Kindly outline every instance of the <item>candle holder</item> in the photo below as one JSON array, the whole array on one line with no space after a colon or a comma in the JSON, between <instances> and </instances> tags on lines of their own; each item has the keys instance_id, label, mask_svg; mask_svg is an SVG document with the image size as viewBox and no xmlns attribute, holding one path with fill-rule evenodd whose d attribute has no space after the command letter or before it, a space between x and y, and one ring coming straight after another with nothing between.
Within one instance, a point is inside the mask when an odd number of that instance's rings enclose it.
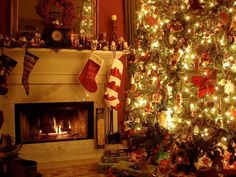
<instances>
[{"instance_id":1,"label":"candle holder","mask_svg":"<svg viewBox=\"0 0 236 177\"><path fill-rule=\"evenodd\" d=\"M112 29L112 34L111 41L113 41L117 43L118 39L117 38L117 16L116 15L112 15L111 17Z\"/></svg>"}]
</instances>

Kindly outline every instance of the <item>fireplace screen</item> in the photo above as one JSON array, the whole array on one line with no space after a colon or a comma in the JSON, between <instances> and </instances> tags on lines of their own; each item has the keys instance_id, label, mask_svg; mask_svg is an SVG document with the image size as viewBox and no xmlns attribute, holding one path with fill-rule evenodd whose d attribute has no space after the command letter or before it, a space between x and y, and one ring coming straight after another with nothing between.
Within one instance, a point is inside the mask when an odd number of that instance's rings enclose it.
<instances>
[{"instance_id":1,"label":"fireplace screen","mask_svg":"<svg viewBox=\"0 0 236 177\"><path fill-rule=\"evenodd\" d=\"M68 140L83 139L92 139L94 134L94 102L67 102L65 103L37 103L17 104L15 105L16 131L16 143L34 143L56 141Z\"/></svg>"}]
</instances>

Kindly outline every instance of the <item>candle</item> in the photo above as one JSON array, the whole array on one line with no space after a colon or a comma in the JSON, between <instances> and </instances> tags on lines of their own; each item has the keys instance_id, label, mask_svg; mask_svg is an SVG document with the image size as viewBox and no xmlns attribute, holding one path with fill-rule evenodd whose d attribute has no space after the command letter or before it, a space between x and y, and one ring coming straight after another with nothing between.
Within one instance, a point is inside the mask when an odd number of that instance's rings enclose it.
<instances>
[{"instance_id":1,"label":"candle","mask_svg":"<svg viewBox=\"0 0 236 177\"><path fill-rule=\"evenodd\" d=\"M116 15L112 15L111 18L111 20L116 21L117 20L117 16Z\"/></svg>"}]
</instances>

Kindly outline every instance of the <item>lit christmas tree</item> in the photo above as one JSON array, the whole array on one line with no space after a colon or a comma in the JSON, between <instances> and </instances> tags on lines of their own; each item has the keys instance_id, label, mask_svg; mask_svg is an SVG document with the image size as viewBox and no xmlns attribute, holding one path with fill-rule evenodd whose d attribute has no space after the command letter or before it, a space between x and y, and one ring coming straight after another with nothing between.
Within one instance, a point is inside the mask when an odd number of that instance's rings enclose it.
<instances>
[{"instance_id":1,"label":"lit christmas tree","mask_svg":"<svg viewBox=\"0 0 236 177\"><path fill-rule=\"evenodd\" d=\"M236 160L234 144L236 139L236 93L235 89L236 79L236 43L235 39L236 33L236 1L230 0L140 0L140 8L137 13L137 40L135 44L135 49L131 49L131 55L129 59L130 79L130 87L127 98L127 124L131 129L129 133L129 146L132 151L141 148L147 153L146 157L150 163L155 163L161 165L161 159L169 160L177 171L191 172L197 170L194 168L208 167L212 166L219 170L231 168L236 169L233 162Z\"/></svg>"}]
</instances>

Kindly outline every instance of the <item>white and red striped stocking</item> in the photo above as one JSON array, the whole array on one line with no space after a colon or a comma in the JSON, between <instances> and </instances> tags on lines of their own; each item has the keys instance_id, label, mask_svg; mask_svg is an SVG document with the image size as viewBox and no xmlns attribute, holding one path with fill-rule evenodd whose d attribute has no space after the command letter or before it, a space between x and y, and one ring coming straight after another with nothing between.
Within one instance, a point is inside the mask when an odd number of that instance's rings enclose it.
<instances>
[{"instance_id":1,"label":"white and red striped stocking","mask_svg":"<svg viewBox=\"0 0 236 177\"><path fill-rule=\"evenodd\" d=\"M121 84L121 82L123 71L123 63L119 60L121 59L115 58L111 67L108 83L107 82L107 87L104 95L106 104L109 108L117 110L119 107L120 102L118 97Z\"/></svg>"}]
</instances>

